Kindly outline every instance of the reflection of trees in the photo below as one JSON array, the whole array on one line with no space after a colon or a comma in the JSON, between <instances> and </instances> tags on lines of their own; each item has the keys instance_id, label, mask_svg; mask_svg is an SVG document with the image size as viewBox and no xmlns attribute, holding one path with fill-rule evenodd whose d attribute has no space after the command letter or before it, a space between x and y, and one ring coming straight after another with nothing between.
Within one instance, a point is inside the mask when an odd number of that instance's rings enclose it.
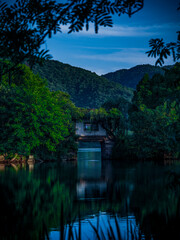
<instances>
[{"instance_id":1,"label":"reflection of trees","mask_svg":"<svg viewBox=\"0 0 180 240\"><path fill-rule=\"evenodd\" d=\"M0 218L0 227L1 239L12 239L12 235L14 239L40 239L44 236L47 231L47 226L50 227L56 225L56 227L59 223L61 211L61 204L63 204L64 212L69 212L68 209L71 209L70 194L63 184L61 184L58 182L54 182L48 177L45 182L35 178L30 174L26 174L26 172L18 172L18 177L15 172L11 171L1 175L0 182L1 193L0 204L1 213Z\"/></svg>"},{"instance_id":2,"label":"reflection of trees","mask_svg":"<svg viewBox=\"0 0 180 240\"><path fill-rule=\"evenodd\" d=\"M151 239L152 235L154 240L159 239L179 239L178 236L180 237L179 229L180 219L180 191L179 187L173 188L168 187L169 185L169 173L165 172L165 168L157 166L155 167L150 165L146 168L140 167L137 169L136 178L136 182L133 193L131 198L131 202L130 207L132 208L137 220L140 224L140 228L147 238L147 239Z\"/></svg>"},{"instance_id":3,"label":"reflection of trees","mask_svg":"<svg viewBox=\"0 0 180 240\"><path fill-rule=\"evenodd\" d=\"M121 202L116 199L116 192L114 189L113 197L109 196L106 200L98 201L100 200L88 201L76 201L76 183L77 175L74 166L68 165L53 166L53 164L44 164L39 168L35 167L33 172L29 172L21 170L16 172L11 168L0 174L0 186L1 190L0 207L1 214L0 217L0 231L1 239L9 239L13 237L13 239L43 239L48 233L51 228L56 228L60 229L60 224L62 220L64 224L70 223L79 217L79 214L83 218L90 214L95 214L100 211L105 212L120 212L122 207ZM63 221L62 219L62 207L63 208Z\"/></svg>"},{"instance_id":4,"label":"reflection of trees","mask_svg":"<svg viewBox=\"0 0 180 240\"><path fill-rule=\"evenodd\" d=\"M154 240L159 239L165 239L165 235L174 240L176 235L179 236L178 228L180 221L180 190L178 186L173 187L168 187L169 179L165 172L165 168L151 165L147 163L145 164L135 164L130 168L122 165L120 169L115 165L112 169L112 175L107 181L107 195L106 199L89 201L77 201L76 194L77 173L73 164L60 166L49 164L43 164L42 167L36 168L36 164L33 172L28 172L20 170L16 173L13 169L0 173L0 180L1 195L0 200L0 233L1 239L33 239L44 239L52 228L60 229L61 223L66 224L76 221L80 214L81 218L84 219L89 215L98 213L99 211L117 214L118 218L120 217L134 214L136 218L136 222L140 227L141 231L148 240L152 235Z\"/></svg>"}]
</instances>

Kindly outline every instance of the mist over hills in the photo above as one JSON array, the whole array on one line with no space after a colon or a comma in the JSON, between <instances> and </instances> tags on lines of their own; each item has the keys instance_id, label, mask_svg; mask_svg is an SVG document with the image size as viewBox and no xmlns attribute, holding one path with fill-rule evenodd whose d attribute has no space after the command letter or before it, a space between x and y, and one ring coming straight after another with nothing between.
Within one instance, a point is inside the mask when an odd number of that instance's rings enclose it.
<instances>
[{"instance_id":1,"label":"mist over hills","mask_svg":"<svg viewBox=\"0 0 180 240\"><path fill-rule=\"evenodd\" d=\"M46 78L48 82L48 86L50 90L60 90L68 93L71 97L71 99L78 107L95 108L99 107L107 100L121 97L130 102L133 95L133 90L129 88L122 86L120 83L111 81L104 77L98 76L97 74L81 68L75 67L53 60L47 60L42 66L36 65L33 69L34 72L39 74L42 78Z\"/></svg>"},{"instance_id":2,"label":"mist over hills","mask_svg":"<svg viewBox=\"0 0 180 240\"><path fill-rule=\"evenodd\" d=\"M102 77L104 77L110 80L121 84L124 86L136 89L136 86L146 73L148 74L151 79L154 75L159 73L160 74L164 75L165 71L165 68L171 67L169 66L163 68L155 66L149 65L150 64L145 64L143 65L138 65L129 69L123 69L112 72L102 75Z\"/></svg>"}]
</instances>

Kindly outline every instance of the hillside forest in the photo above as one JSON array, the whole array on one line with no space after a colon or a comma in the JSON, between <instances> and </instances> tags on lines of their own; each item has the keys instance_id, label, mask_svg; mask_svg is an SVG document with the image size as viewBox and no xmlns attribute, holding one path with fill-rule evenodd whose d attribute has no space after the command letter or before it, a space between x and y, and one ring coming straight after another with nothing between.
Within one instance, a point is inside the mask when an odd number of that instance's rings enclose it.
<instances>
[{"instance_id":1,"label":"hillside forest","mask_svg":"<svg viewBox=\"0 0 180 240\"><path fill-rule=\"evenodd\" d=\"M75 103L76 106L86 108L96 108L101 106L104 102L113 97L121 97L129 101L132 99L133 93L133 89L127 87L115 82L111 81L104 77L101 77L96 74L81 68L73 67L67 64L64 64L58 61L50 60L46 60L42 66L36 65L32 68L34 73L38 73L43 78L47 79L48 83L48 86L51 91L61 90L67 92L71 96L71 100Z\"/></svg>"}]
</instances>

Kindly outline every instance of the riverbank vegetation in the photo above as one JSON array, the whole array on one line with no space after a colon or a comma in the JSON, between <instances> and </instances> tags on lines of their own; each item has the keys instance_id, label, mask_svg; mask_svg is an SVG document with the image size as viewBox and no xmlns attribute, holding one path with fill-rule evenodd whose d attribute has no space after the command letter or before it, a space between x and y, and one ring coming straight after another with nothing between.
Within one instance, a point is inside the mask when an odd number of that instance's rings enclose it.
<instances>
[{"instance_id":1,"label":"riverbank vegetation","mask_svg":"<svg viewBox=\"0 0 180 240\"><path fill-rule=\"evenodd\" d=\"M133 141L135 142L137 155L139 157L154 158L152 157L160 158L160 159L164 156L169 156L173 157L178 158L180 153L179 148L180 150L180 65L176 64L171 70L167 70L164 76L159 74L155 75L152 79L149 79L147 75L140 81L138 85L132 101L132 107L129 111L131 124L132 129L134 133L134 137Z\"/></svg>"},{"instance_id":2,"label":"riverbank vegetation","mask_svg":"<svg viewBox=\"0 0 180 240\"><path fill-rule=\"evenodd\" d=\"M13 158L14 154L26 156L32 154L39 158L50 160L60 158L65 153L75 151L76 147L74 142L75 136L75 128L74 123L75 119L79 118L80 114L77 107L71 102L69 95L60 91L50 91L47 86L46 81L42 79L37 75L35 75L26 65L18 65L18 71L11 74L11 80L9 80L9 74L3 75L2 81L0 87L0 116L1 114L0 123L0 153L6 158Z\"/></svg>"},{"instance_id":3,"label":"riverbank vegetation","mask_svg":"<svg viewBox=\"0 0 180 240\"><path fill-rule=\"evenodd\" d=\"M34 74L27 65L19 65L18 70L9 75L8 73L2 76L0 88L1 99L0 100L0 152L5 158L13 159L15 155L22 159L30 154L35 155L36 159L51 160L61 159L69 154L70 159L77 149L75 130L75 121L83 119L86 115L91 121L99 122L106 130L109 138L115 142L113 158L119 158L120 155L125 158L148 159L163 159L166 157L178 159L180 154L180 123L179 119L180 115L179 103L180 95L180 66L178 63L172 68L166 70L164 75L156 74L151 78L146 74L137 86L132 102L130 102L121 97L107 100L99 109L78 109L71 100L69 94L59 91L49 91L46 80L41 78L38 74ZM2 62L8 66L9 62Z\"/></svg>"},{"instance_id":4,"label":"riverbank vegetation","mask_svg":"<svg viewBox=\"0 0 180 240\"><path fill-rule=\"evenodd\" d=\"M148 74L145 74L142 80L138 84L131 103L121 99L113 99L104 103L101 108L91 111L91 119L99 122L106 130L111 139L115 142L114 153L114 157L118 158L123 156L127 158L146 159L152 159L161 160L165 158L173 158L178 159L180 156L180 103L180 65L177 63L174 67L165 70L165 75L156 74L151 78L149 78Z\"/></svg>"},{"instance_id":5,"label":"riverbank vegetation","mask_svg":"<svg viewBox=\"0 0 180 240\"><path fill-rule=\"evenodd\" d=\"M178 159L180 156L180 101L180 66L178 63L171 69L166 71L164 76L157 74L150 79L148 75L145 75L143 79L138 84L128 112L129 112L128 117L130 130L134 133L130 136L126 135L125 146L125 151L128 152L135 157L139 159L152 159L161 160L168 157ZM121 149L122 141L117 144L118 146L115 150Z\"/></svg>"}]
</instances>

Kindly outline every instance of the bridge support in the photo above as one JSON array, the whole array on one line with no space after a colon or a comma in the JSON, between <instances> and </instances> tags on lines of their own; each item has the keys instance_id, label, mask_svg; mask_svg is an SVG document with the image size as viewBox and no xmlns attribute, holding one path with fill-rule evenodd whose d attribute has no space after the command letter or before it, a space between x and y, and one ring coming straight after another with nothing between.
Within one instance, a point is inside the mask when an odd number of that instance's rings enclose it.
<instances>
[{"instance_id":1,"label":"bridge support","mask_svg":"<svg viewBox=\"0 0 180 240\"><path fill-rule=\"evenodd\" d=\"M106 160L111 159L112 151L114 144L115 143L107 138L108 137L102 136L80 136L78 140L80 142L100 142L101 146L101 155L103 160Z\"/></svg>"}]
</instances>

